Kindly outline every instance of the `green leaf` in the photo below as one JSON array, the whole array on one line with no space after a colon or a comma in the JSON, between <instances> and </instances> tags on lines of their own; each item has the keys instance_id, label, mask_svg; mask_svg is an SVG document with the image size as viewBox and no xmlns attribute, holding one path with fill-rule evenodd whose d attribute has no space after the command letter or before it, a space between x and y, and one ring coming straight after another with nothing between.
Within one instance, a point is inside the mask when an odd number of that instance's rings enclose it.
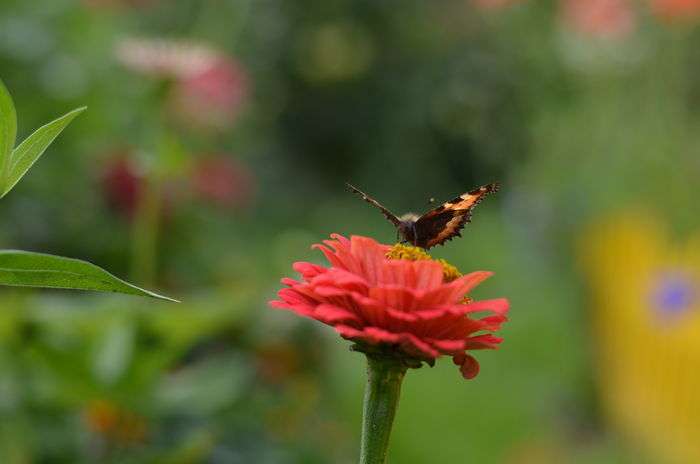
<instances>
[{"instance_id":1,"label":"green leaf","mask_svg":"<svg viewBox=\"0 0 700 464\"><path fill-rule=\"evenodd\" d=\"M6 167L9 163L11 153L15 143L17 126L16 114L14 105L11 96L1 80L0 81L0 168L4 174Z\"/></svg>"},{"instance_id":2,"label":"green leaf","mask_svg":"<svg viewBox=\"0 0 700 464\"><path fill-rule=\"evenodd\" d=\"M74 110L47 124L38 129L13 150L10 156L9 162L5 166L5 174L1 197L7 194L17 183L38 159L53 141L65 128L72 120L87 108L83 107Z\"/></svg>"},{"instance_id":3,"label":"green leaf","mask_svg":"<svg viewBox=\"0 0 700 464\"><path fill-rule=\"evenodd\" d=\"M100 291L151 297L175 302L178 301L140 288L118 278L108 272L93 264L80 260L38 253L15 250L0 250L0 285L68 289Z\"/></svg>"}]
</instances>

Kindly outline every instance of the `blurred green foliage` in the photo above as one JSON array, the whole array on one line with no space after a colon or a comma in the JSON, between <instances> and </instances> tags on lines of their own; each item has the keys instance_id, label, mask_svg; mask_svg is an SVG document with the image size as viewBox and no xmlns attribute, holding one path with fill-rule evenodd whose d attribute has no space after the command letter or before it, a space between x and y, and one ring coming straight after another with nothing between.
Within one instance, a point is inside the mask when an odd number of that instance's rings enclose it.
<instances>
[{"instance_id":1,"label":"blurred green foliage","mask_svg":"<svg viewBox=\"0 0 700 464\"><path fill-rule=\"evenodd\" d=\"M699 170L697 118L698 34L693 10L672 21L645 2L617 2L619 9L585 15L586 1L312 1L4 0L0 9L0 72L22 111L20 136L69 107L88 105L90 110L1 206L0 245L78 256L184 299L178 307L97 297L84 299L54 293L2 292L0 323L0 458L1 462L348 463L356 459L364 374L363 360L327 328L266 307L294 260L323 261L309 246L333 233L370 235L388 244L396 233L380 215L342 189L348 179L397 212L428 209L428 198L444 199L496 179L505 187L478 208L464 237L435 252L465 271L483 269L497 273L476 296L511 298L512 310L501 350L478 354L483 370L476 380L465 383L449 362L408 373L394 431L390 457L395 462L656 462L640 444L617 435L600 410L594 347L603 342L589 327L585 284L575 263L574 247L584 226L597 216L641 205L649 206L681 236L699 226L695 194ZM194 81L126 64L116 50L132 38L202 44L226 59L224 82ZM222 124L206 120L224 97L231 99ZM203 86L208 111L198 111L191 99Z\"/></svg>"}]
</instances>

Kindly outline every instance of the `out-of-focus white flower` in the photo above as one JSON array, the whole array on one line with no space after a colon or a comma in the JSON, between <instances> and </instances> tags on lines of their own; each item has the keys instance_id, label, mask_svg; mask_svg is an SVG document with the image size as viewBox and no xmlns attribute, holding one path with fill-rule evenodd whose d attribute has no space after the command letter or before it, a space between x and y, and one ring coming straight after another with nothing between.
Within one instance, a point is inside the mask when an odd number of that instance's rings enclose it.
<instances>
[{"instance_id":1,"label":"out-of-focus white flower","mask_svg":"<svg viewBox=\"0 0 700 464\"><path fill-rule=\"evenodd\" d=\"M210 47L189 41L176 41L157 39L128 38L121 41L117 44L115 52L118 60L129 69L135 72L155 77L178 79L187 79L207 71L219 61L220 53Z\"/></svg>"}]
</instances>

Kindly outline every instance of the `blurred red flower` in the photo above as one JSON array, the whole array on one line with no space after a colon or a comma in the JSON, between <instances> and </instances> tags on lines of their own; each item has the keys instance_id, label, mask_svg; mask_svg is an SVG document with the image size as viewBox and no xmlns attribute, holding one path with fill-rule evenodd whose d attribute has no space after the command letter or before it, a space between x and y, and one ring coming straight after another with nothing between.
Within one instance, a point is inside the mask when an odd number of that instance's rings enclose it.
<instances>
[{"instance_id":1,"label":"blurred red flower","mask_svg":"<svg viewBox=\"0 0 700 464\"><path fill-rule=\"evenodd\" d=\"M564 23L571 27L574 31L586 36L603 38L616 39L624 38L633 32L636 26L636 19L633 7L629 0L563 0L561 13Z\"/></svg>"},{"instance_id":2,"label":"blurred red flower","mask_svg":"<svg viewBox=\"0 0 700 464\"><path fill-rule=\"evenodd\" d=\"M323 252L332 266L325 267L305 262L294 263L294 269L301 274L301 281L285 278L281 282L288 287L278 291L279 300L270 303L273 307L286 309L332 326L342 337L357 342L362 348L389 350L393 354L413 363L423 361L431 364L441 355L451 355L465 378L473 378L479 371L479 363L466 351L471 350L496 348L502 339L486 332L495 332L507 320L508 300L503 298L464 303L467 293L492 274L481 270L450 280L446 279L443 264L431 259L410 260L404 259L388 259L387 254L391 248L366 237L353 236L349 239L333 233L332 239L315 246ZM477 313L487 313L486 317L476 317Z\"/></svg>"},{"instance_id":3,"label":"blurred red flower","mask_svg":"<svg viewBox=\"0 0 700 464\"><path fill-rule=\"evenodd\" d=\"M651 7L654 14L663 19L670 20L692 19L700 15L700 0L651 0Z\"/></svg>"},{"instance_id":4,"label":"blurred red flower","mask_svg":"<svg viewBox=\"0 0 700 464\"><path fill-rule=\"evenodd\" d=\"M100 179L103 195L110 208L121 214L125 214L128 218L132 218L136 211L143 193L144 183L144 177L136 162L125 154L120 154L113 157L107 161L102 169Z\"/></svg>"},{"instance_id":5,"label":"blurred red flower","mask_svg":"<svg viewBox=\"0 0 700 464\"><path fill-rule=\"evenodd\" d=\"M204 200L226 207L239 207L244 206L250 202L254 189L254 183L253 176L245 166L226 156L209 156L196 162L193 169L192 178L194 192Z\"/></svg>"}]
</instances>

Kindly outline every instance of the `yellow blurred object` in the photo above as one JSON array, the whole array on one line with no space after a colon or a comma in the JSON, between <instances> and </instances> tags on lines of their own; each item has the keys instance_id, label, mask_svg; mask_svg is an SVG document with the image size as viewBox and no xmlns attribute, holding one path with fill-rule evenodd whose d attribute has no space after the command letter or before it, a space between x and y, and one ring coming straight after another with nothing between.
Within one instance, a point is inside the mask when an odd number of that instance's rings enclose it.
<instances>
[{"instance_id":1,"label":"yellow blurred object","mask_svg":"<svg viewBox=\"0 0 700 464\"><path fill-rule=\"evenodd\" d=\"M672 245L657 215L645 211L616 217L588 229L580 245L580 256L591 286L597 374L604 408L608 418L621 433L664 463L700 463L700 307L699 303L700 263L700 231L682 245Z\"/></svg>"}]
</instances>

